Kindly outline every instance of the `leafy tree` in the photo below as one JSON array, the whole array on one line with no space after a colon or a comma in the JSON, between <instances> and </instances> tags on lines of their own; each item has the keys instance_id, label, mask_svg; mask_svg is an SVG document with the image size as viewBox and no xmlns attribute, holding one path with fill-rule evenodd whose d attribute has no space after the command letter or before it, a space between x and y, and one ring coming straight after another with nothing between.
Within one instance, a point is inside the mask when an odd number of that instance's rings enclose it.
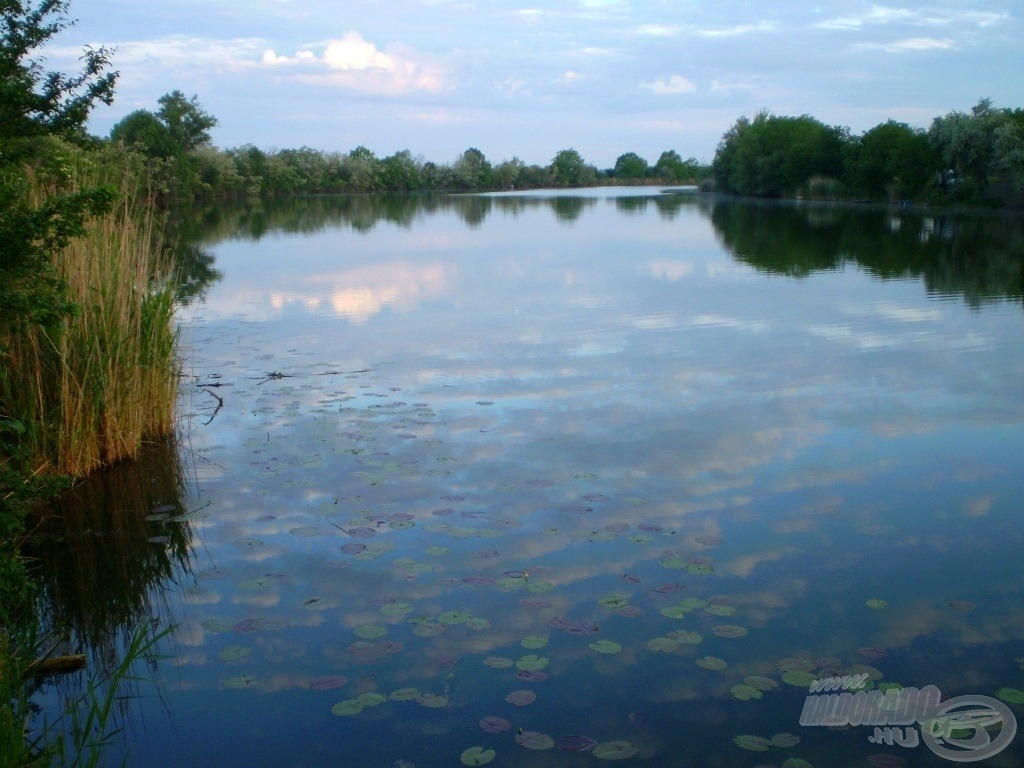
<instances>
[{"instance_id":1,"label":"leafy tree","mask_svg":"<svg viewBox=\"0 0 1024 768\"><path fill-rule=\"evenodd\" d=\"M569 148L559 151L553 159L549 169L552 181L555 185L570 187L584 186L593 181L596 175L596 170L591 166L587 165L577 150Z\"/></svg>"},{"instance_id":2,"label":"leafy tree","mask_svg":"<svg viewBox=\"0 0 1024 768\"><path fill-rule=\"evenodd\" d=\"M381 169L380 162L372 151L364 146L359 146L353 150L346 156L344 166L347 173L349 188L355 191L367 192L381 189Z\"/></svg>"},{"instance_id":3,"label":"leafy tree","mask_svg":"<svg viewBox=\"0 0 1024 768\"><path fill-rule=\"evenodd\" d=\"M188 100L181 91L175 90L159 98L160 108L157 113L157 118L166 127L173 155L180 155L192 152L200 147L208 145L211 140L210 130L218 124L217 119L202 109L195 94Z\"/></svg>"},{"instance_id":4,"label":"leafy tree","mask_svg":"<svg viewBox=\"0 0 1024 768\"><path fill-rule=\"evenodd\" d=\"M646 160L633 152L628 152L618 157L614 167L614 176L620 179L631 180L637 180L645 178L648 174L649 166Z\"/></svg>"},{"instance_id":5,"label":"leafy tree","mask_svg":"<svg viewBox=\"0 0 1024 768\"><path fill-rule=\"evenodd\" d=\"M707 174L708 170L695 157L690 157L685 160L674 150L668 150L662 153L652 170L655 176L667 182L679 184L686 183L695 183Z\"/></svg>"},{"instance_id":6,"label":"leafy tree","mask_svg":"<svg viewBox=\"0 0 1024 768\"><path fill-rule=\"evenodd\" d=\"M849 183L857 190L874 199L901 199L918 195L933 181L941 166L941 161L929 142L927 134L904 123L890 120L867 131L858 140L849 142L850 151L847 162Z\"/></svg>"},{"instance_id":7,"label":"leafy tree","mask_svg":"<svg viewBox=\"0 0 1024 768\"><path fill-rule=\"evenodd\" d=\"M826 126L810 116L781 117L762 111L752 121L742 116L724 136L716 153L713 168L717 183L727 191L743 195L774 197L793 194L812 177L840 178L843 174L843 149L848 138L845 129Z\"/></svg>"},{"instance_id":8,"label":"leafy tree","mask_svg":"<svg viewBox=\"0 0 1024 768\"><path fill-rule=\"evenodd\" d=\"M403 192L418 189L420 185L420 170L419 165L409 150L402 150L381 160L381 177L383 186L386 190Z\"/></svg>"},{"instance_id":9,"label":"leafy tree","mask_svg":"<svg viewBox=\"0 0 1024 768\"><path fill-rule=\"evenodd\" d=\"M515 189L526 166L524 162L517 157L514 157L510 160L504 160L495 167L492 175L494 186L499 189L504 190L510 190Z\"/></svg>"},{"instance_id":10,"label":"leafy tree","mask_svg":"<svg viewBox=\"0 0 1024 768\"><path fill-rule=\"evenodd\" d=\"M86 49L81 73L72 76L46 71L35 57L42 46L72 23L67 18L68 3L60 0L42 0L38 4L9 0L0 0L2 19L0 26L0 328L12 329L26 323L51 324L73 309L63 295L62 282L52 267L51 253L82 232L86 219L109 208L116 194L110 189L90 189L64 194L54 193L37 205L29 199L29 181L23 164L32 159L41 164L49 151L49 161L37 170L57 188L64 176L58 149L43 139L54 137L73 142L85 141L84 124L96 103L111 103L117 72L107 72L109 52L104 49Z\"/></svg>"},{"instance_id":11,"label":"leafy tree","mask_svg":"<svg viewBox=\"0 0 1024 768\"><path fill-rule=\"evenodd\" d=\"M482 152L475 148L468 148L459 158L456 162L453 169L460 188L475 190L489 188L492 180L492 168Z\"/></svg>"}]
</instances>

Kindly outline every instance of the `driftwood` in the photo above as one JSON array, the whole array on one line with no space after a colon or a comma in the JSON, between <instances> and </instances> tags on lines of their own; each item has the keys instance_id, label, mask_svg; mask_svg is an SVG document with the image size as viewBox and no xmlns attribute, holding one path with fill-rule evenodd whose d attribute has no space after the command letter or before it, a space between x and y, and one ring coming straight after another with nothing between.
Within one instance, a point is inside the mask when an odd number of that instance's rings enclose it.
<instances>
[{"instance_id":1,"label":"driftwood","mask_svg":"<svg viewBox=\"0 0 1024 768\"><path fill-rule=\"evenodd\" d=\"M29 672L37 676L49 676L73 673L83 669L86 663L86 658L84 654L77 654L53 657L36 660L29 668Z\"/></svg>"}]
</instances>

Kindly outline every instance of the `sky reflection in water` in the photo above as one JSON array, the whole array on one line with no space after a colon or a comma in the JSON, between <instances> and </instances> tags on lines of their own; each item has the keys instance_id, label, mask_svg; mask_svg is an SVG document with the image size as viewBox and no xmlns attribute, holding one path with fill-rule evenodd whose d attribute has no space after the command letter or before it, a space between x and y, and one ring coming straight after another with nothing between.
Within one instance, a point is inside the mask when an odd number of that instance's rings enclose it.
<instances>
[{"instance_id":1,"label":"sky reflection in water","mask_svg":"<svg viewBox=\"0 0 1024 768\"><path fill-rule=\"evenodd\" d=\"M193 566L170 617L182 627L161 669L167 715L152 714L132 751L132 765L165 765L169 751L191 766L454 764L473 745L496 750L495 766L594 765L595 752L537 751L515 740L520 731L630 743L628 765L778 765L797 757L817 766L868 766L867 755L893 752L917 765L947 764L926 750L868 745L869 728L840 731L798 726L806 689L785 683L778 661L798 657L818 676L871 664L887 682L937 687L950 696L1024 687L1024 617L1019 566L1024 345L1020 300L986 302L974 310L958 297L930 297L919 277L882 281L856 262L792 277L759 265L701 205L686 204L671 212L600 196L565 210L544 203L490 212L471 226L444 206L406 221L221 242L213 248L223 279L182 314L194 384L185 392L198 508ZM799 735L800 744L751 753L734 736ZM735 691L753 674L764 686L760 699L740 700ZM494 666L532 654L549 660L540 670ZM987 765L1017 765L1024 753L1017 743ZM492 734L479 724L487 716L507 719L512 729ZM520 689L537 695L526 705L505 700ZM708 656L727 662L720 671L696 663Z\"/></svg>"}]
</instances>

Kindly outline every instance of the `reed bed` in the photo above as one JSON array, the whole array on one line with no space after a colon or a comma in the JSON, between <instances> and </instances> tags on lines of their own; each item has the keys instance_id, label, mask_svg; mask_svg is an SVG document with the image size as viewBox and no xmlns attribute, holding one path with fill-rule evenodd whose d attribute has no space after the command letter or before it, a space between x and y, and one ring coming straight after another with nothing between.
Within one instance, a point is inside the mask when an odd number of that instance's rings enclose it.
<instances>
[{"instance_id":1,"label":"reed bed","mask_svg":"<svg viewBox=\"0 0 1024 768\"><path fill-rule=\"evenodd\" d=\"M7 331L5 370L0 378L0 394L10 412L17 413L27 430L24 459L28 470L83 476L94 470L134 456L145 443L172 433L179 375L173 285L154 230L155 208L126 164L114 170L110 159L81 154L74 156L66 180L57 191L38 181L35 192L41 198L56 191L71 192L114 183L123 191L118 204L109 213L88 223L86 233L54 256L56 266L79 310L56 329L31 328L26 331Z\"/></svg>"}]
</instances>

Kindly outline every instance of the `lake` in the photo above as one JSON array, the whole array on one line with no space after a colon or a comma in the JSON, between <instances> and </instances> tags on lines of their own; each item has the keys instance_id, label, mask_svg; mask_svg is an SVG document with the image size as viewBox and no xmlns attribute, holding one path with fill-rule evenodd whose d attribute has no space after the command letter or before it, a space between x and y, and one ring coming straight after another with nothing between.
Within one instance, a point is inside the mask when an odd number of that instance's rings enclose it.
<instances>
[{"instance_id":1,"label":"lake","mask_svg":"<svg viewBox=\"0 0 1024 768\"><path fill-rule=\"evenodd\" d=\"M179 439L84 485L66 500L61 538L42 551L48 611L73 623L96 668L115 660L128 629L140 621L173 628L132 689L108 763L136 766L339 766L393 768L448 766L737 766L942 766L993 751L985 766L1024 765L1024 737L1012 738L1011 721L1024 717L1024 508L1024 229L1021 219L985 214L724 201L681 190L648 188L460 197L327 197L208 208L181 225L183 380ZM988 731L963 726L926 739L926 727L807 718L812 681L846 676L898 703L900 686L978 700L1002 713ZM40 694L51 706L68 681Z\"/></svg>"}]
</instances>

